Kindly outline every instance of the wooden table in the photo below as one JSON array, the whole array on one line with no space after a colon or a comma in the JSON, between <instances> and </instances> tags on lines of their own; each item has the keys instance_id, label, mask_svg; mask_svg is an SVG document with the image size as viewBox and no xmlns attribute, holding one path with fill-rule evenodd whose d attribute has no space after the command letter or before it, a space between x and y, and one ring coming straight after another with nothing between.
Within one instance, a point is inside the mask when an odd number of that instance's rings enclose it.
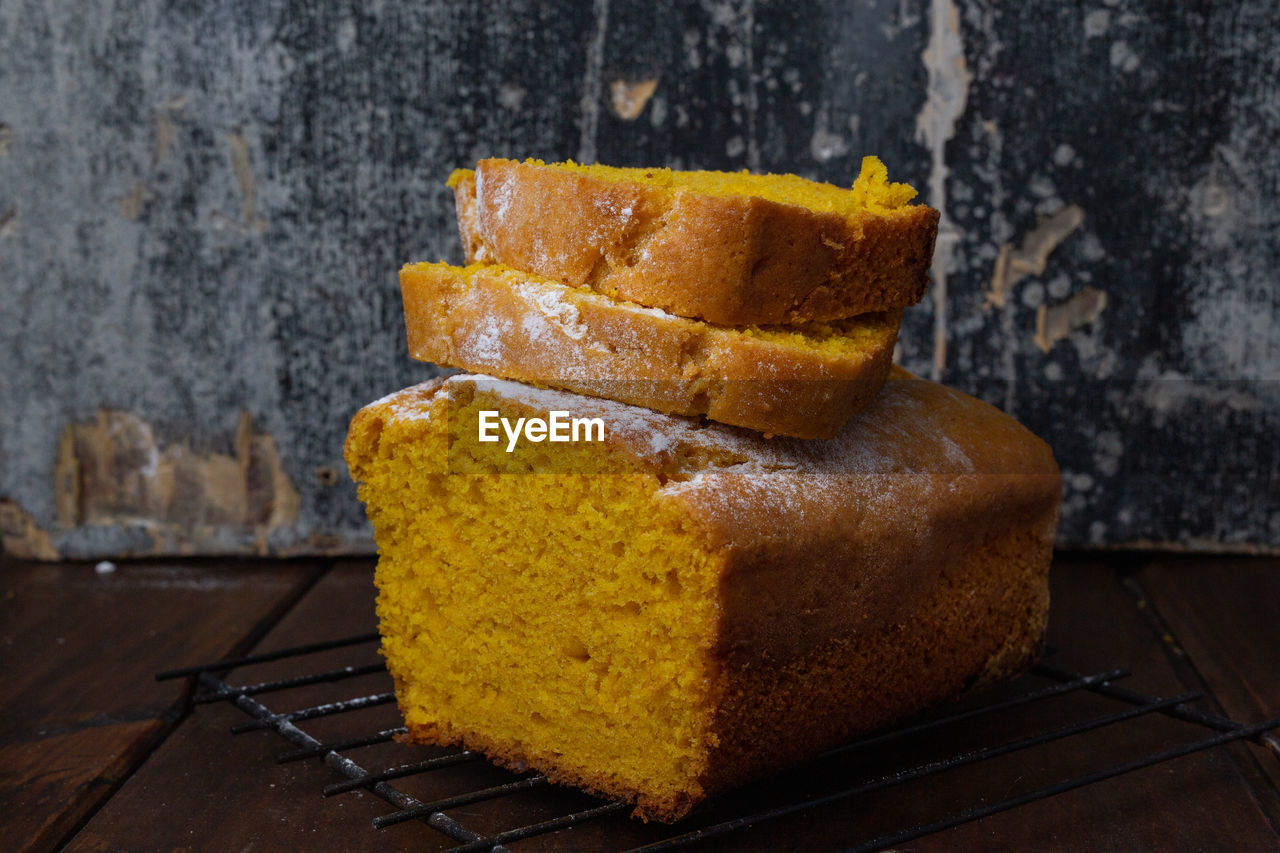
<instances>
[{"instance_id":1,"label":"wooden table","mask_svg":"<svg viewBox=\"0 0 1280 853\"><path fill-rule=\"evenodd\" d=\"M99 573L92 564L0 564L0 653L4 712L0 732L0 850L372 850L448 848L453 843L418 821L376 831L370 822L392 808L366 791L322 798L321 788L342 778L318 759L277 765L272 757L291 747L272 731L232 736L227 729L249 718L226 702L191 707L191 679L156 682L158 671L372 630L371 562L146 562ZM1078 672L1130 668L1127 687L1163 696L1203 690L1198 707L1250 724L1280 714L1280 561L1273 559L1116 555L1059 555L1054 572L1051 663ZM1280 757L1257 744L1236 743L1186 756L921 838L910 849L1183 850L1275 850L1280 848ZM1206 729L1157 715L767 822L705 846L709 849L817 850L847 847L900 826L922 823L972 804L989 802L1212 733ZM936 736L949 750L1004 740L1117 708L1116 702L1085 692L953 726ZM459 807L448 814L481 832L598 804L581 794L543 788L494 804ZM665 838L672 831L616 816L512 846L516 851L621 849ZM698 821L711 824L738 809L781 801L850 768L847 758L836 770L819 764L733 796ZM403 781L403 788L428 799L513 778L481 761ZM394 704L313 721L321 738L397 725ZM370 768L388 766L436 752L392 743L351 752ZM376 662L375 645L368 642L309 657L308 668ZM331 698L334 684L275 693L261 701L281 710ZM226 680L237 683L296 674L296 657L230 673ZM917 757L919 746L860 756L859 777ZM379 673L348 680L343 689L365 695L389 689L389 676Z\"/></svg>"}]
</instances>

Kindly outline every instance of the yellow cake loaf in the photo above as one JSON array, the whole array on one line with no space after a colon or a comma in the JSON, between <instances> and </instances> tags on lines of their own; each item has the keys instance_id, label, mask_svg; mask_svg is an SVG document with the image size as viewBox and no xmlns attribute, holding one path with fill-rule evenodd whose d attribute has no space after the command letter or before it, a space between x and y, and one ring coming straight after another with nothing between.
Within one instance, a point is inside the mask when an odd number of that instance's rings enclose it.
<instances>
[{"instance_id":1,"label":"yellow cake loaf","mask_svg":"<svg viewBox=\"0 0 1280 853\"><path fill-rule=\"evenodd\" d=\"M890 368L901 312L893 311L808 326L725 328L687 319L497 265L454 266L422 263L404 266L400 275L410 354L421 360L632 403L668 413L698 415L767 433L809 438L828 437L875 396Z\"/></svg>"},{"instance_id":2,"label":"yellow cake loaf","mask_svg":"<svg viewBox=\"0 0 1280 853\"><path fill-rule=\"evenodd\" d=\"M869 156L853 188L845 189L788 175L673 171L488 159L451 175L461 236L468 261L498 263L680 315L723 325L798 324L903 308L919 301L926 290L939 213L928 206L908 204L916 192L907 185L889 182L884 164Z\"/></svg>"},{"instance_id":3,"label":"yellow cake loaf","mask_svg":"<svg viewBox=\"0 0 1280 853\"><path fill-rule=\"evenodd\" d=\"M1046 445L1010 418L966 395L897 371L870 405L829 442L778 439L609 401L462 374L409 388L361 409L350 426L345 456L374 526L380 554L376 576L383 649L410 736L414 741L480 749L496 761L636 804L639 816L671 821L707 797L798 761L985 681L1016 673L1040 650L1048 606L1047 575L1060 498L1059 472ZM556 412L603 426L590 440L554 444L527 430L519 443L477 441L483 420L554 420Z\"/></svg>"}]
</instances>

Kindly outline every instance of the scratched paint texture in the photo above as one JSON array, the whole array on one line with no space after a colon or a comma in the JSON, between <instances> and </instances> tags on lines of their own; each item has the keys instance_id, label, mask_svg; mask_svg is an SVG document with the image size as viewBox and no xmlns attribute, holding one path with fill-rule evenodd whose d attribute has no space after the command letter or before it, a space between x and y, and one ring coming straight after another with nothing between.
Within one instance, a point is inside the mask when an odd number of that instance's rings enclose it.
<instances>
[{"instance_id":1,"label":"scratched paint texture","mask_svg":"<svg viewBox=\"0 0 1280 853\"><path fill-rule=\"evenodd\" d=\"M340 459L346 422L361 404L433 373L406 358L395 272L408 259L461 259L444 176L482 156L573 158L617 164L782 171L848 184L864 153L876 153L944 213L931 295L906 317L900 361L1000 405L1052 442L1066 477L1061 543L1280 550L1280 281L1280 34L1270 0L1184 4L1116 0L1052 3L904 0L900 2L660 2L310 3L294 0L127 4L0 0L0 534L8 551L39 557L148 553L341 552L370 550L369 533Z\"/></svg>"}]
</instances>

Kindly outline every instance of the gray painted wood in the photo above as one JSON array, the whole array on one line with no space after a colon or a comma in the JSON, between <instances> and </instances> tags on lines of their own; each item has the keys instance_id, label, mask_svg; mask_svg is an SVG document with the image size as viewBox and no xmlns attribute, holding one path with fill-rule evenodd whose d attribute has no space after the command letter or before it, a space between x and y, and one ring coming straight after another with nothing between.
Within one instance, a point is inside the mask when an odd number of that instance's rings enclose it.
<instances>
[{"instance_id":1,"label":"gray painted wood","mask_svg":"<svg viewBox=\"0 0 1280 853\"><path fill-rule=\"evenodd\" d=\"M574 158L619 164L786 171L848 184L864 153L876 153L945 214L931 297L908 314L899 355L907 367L977 393L1017 416L1052 443L1066 475L1064 544L1168 544L1215 548L1280 548L1276 435L1280 422L1280 237L1280 30L1270 1L1168 5L1137 0L1017 4L955 0L884 2L676 2L310 3L299 0L125 4L0 0L0 530L9 551L42 555L366 551L369 533L340 459L346 421L362 403L432 374L406 357L395 272L408 259L460 259L445 176L483 156Z\"/></svg>"}]
</instances>

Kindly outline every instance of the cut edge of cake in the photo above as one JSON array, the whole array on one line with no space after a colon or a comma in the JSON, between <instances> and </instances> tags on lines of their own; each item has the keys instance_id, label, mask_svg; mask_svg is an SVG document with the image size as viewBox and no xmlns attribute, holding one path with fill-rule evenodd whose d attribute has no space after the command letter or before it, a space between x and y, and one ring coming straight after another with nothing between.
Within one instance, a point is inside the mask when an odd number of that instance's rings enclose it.
<instances>
[{"instance_id":1,"label":"cut edge of cake","mask_svg":"<svg viewBox=\"0 0 1280 853\"><path fill-rule=\"evenodd\" d=\"M1046 445L1013 421L977 400L897 371L874 405L820 452L813 442L775 439L601 400L484 377L458 376L407 389L363 409L352 423L346 456L377 531L383 644L413 740L478 748L500 763L634 803L638 816L667 821L681 817L708 796L775 771L983 682L1015 673L1039 654L1048 607L1047 577L1061 481ZM554 701L537 708L539 692L520 692L531 676L492 663L503 657L473 654L455 689L489 689L516 702L503 724L462 708L454 720L427 719L412 694L449 642L472 636L518 639L523 634L501 621L514 609L532 624L549 612L527 589L541 573L575 560L558 542L573 541L573 523L590 530L593 509L646 518L645 525L604 524L595 559L548 580L571 620L540 629L509 661L532 657L533 674L577 673L587 679L559 692L599 726L610 696L591 691L586 666L630 671L642 694L630 708L653 708L688 701L680 736L690 745L656 786L645 781L658 771L602 769L589 751L566 759L565 748L502 732L515 719L541 717L553 737L568 737ZM512 455L471 441L478 404L520 417L562 408L617 424L603 445L577 447L585 460L564 459L531 445ZM592 567L627 554L629 536L653 534L639 564L650 568L692 557L680 572L632 570L630 593L618 595ZM633 632L657 627L649 641L659 645L682 626L697 629L649 675ZM431 632L431 619L460 620L428 642L433 660L416 666L399 644ZM493 521L493 509L531 513L541 506L564 517ZM614 503L591 504L590 489L622 489ZM496 583L509 594L487 604L483 591ZM621 609L598 619L586 601ZM466 588L475 572L487 576L479 593ZM670 781L672 767L683 767L682 783ZM521 553L521 529L535 550ZM675 694L665 688L684 674Z\"/></svg>"}]
</instances>

